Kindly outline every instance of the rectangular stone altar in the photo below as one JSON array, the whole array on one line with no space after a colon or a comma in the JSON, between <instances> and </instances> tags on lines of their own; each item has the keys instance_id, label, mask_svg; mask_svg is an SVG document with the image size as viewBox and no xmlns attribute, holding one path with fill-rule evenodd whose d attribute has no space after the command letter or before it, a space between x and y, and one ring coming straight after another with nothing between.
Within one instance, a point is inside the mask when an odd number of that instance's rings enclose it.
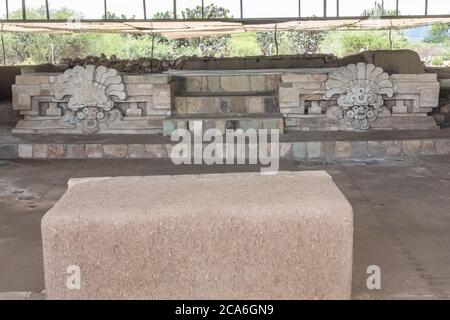
<instances>
[{"instance_id":1,"label":"rectangular stone altar","mask_svg":"<svg viewBox=\"0 0 450 320\"><path fill-rule=\"evenodd\" d=\"M49 299L347 299L351 297L353 218L351 206L326 172L285 172L274 176L262 176L256 173L179 176L166 176L76 179L69 181L69 189L59 202L45 215L42 224L46 294ZM71 290L65 285L69 278L68 267L70 272L78 268L80 288Z\"/></svg>"}]
</instances>

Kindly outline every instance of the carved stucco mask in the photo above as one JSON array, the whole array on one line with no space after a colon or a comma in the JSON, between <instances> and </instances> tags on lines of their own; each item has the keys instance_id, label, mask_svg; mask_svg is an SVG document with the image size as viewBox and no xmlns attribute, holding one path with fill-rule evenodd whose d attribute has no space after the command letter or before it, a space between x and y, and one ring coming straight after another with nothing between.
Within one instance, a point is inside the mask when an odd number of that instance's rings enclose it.
<instances>
[{"instance_id":1,"label":"carved stucco mask","mask_svg":"<svg viewBox=\"0 0 450 320\"><path fill-rule=\"evenodd\" d=\"M84 133L96 133L99 129L99 121L107 121L109 114L114 107L114 103L112 97L122 100L126 99L125 87L121 77L116 70L102 66L97 67L92 65L85 66L87 67L77 66L72 69L66 70L64 74L58 76L55 85L55 97L61 100L69 96L68 108L75 113L75 118L82 123L82 129Z\"/></svg>"},{"instance_id":2,"label":"carved stucco mask","mask_svg":"<svg viewBox=\"0 0 450 320\"><path fill-rule=\"evenodd\" d=\"M337 101L338 105L342 110L342 118L356 130L366 130L370 128L370 124L376 120L379 112L382 110L384 104L383 95L391 98L394 94L394 85L389 79L389 75L380 68L373 65L373 64L359 63L356 65L352 64L338 69L330 74L325 86L326 89L325 98L330 99L335 95L339 95Z\"/></svg>"}]
</instances>

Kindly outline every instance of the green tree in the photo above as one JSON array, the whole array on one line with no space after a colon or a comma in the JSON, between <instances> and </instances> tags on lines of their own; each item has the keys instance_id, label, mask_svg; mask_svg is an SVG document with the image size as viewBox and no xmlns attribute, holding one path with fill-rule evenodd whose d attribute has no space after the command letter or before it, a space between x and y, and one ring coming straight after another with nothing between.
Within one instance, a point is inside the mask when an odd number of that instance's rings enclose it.
<instances>
[{"instance_id":1,"label":"green tree","mask_svg":"<svg viewBox=\"0 0 450 320\"><path fill-rule=\"evenodd\" d=\"M431 27L428 31L424 41L428 43L448 43L450 40L450 23L438 23L440 24L435 24L431 26Z\"/></svg>"},{"instance_id":2,"label":"green tree","mask_svg":"<svg viewBox=\"0 0 450 320\"><path fill-rule=\"evenodd\" d=\"M175 41L174 43L178 49L182 52L189 48L197 48L198 52L200 56L214 56L218 57L227 55L229 50L228 44L229 46L230 35L226 35L222 36L214 36L200 37ZM182 19L199 19L203 18L208 19L223 19L230 18L230 12L227 8L220 7L214 4L206 5L202 11L202 5L191 9L187 8L181 12Z\"/></svg>"},{"instance_id":3,"label":"green tree","mask_svg":"<svg viewBox=\"0 0 450 320\"><path fill-rule=\"evenodd\" d=\"M82 56L88 53L90 44L96 37L95 35L82 34L64 35L35 34L23 33L12 33L3 35L3 40L5 44L5 50L6 64L29 64L46 63L58 60L63 57L74 58ZM76 17L81 17L81 14L66 8L50 11L52 19L68 19ZM45 6L27 10L27 17L32 18L41 18L46 16ZM22 14L21 9L10 13L11 18L21 18Z\"/></svg>"},{"instance_id":4,"label":"green tree","mask_svg":"<svg viewBox=\"0 0 450 320\"><path fill-rule=\"evenodd\" d=\"M282 32L274 31L272 32L257 32L256 35L256 40L260 48L263 55L268 56L275 55L279 53L279 48L281 45L281 40L284 34Z\"/></svg>"},{"instance_id":5,"label":"green tree","mask_svg":"<svg viewBox=\"0 0 450 320\"><path fill-rule=\"evenodd\" d=\"M292 51L298 54L303 54L305 53L310 54L314 54L319 53L321 44L324 40L327 33L326 31L320 31L306 30L304 31L293 31L287 32L287 37L289 45Z\"/></svg>"},{"instance_id":6,"label":"green tree","mask_svg":"<svg viewBox=\"0 0 450 320\"><path fill-rule=\"evenodd\" d=\"M374 7L370 9L368 9L363 11L361 15L364 16L372 17L389 16L394 16L397 14L396 10L386 10L383 5L383 4L376 1L375 0Z\"/></svg>"}]
</instances>

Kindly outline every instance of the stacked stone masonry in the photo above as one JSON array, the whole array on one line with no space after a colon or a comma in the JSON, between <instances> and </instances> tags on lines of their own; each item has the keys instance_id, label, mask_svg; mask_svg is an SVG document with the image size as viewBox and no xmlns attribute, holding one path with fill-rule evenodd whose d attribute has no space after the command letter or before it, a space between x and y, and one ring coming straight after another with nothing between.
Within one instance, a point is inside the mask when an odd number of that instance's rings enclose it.
<instances>
[{"instance_id":1,"label":"stacked stone masonry","mask_svg":"<svg viewBox=\"0 0 450 320\"><path fill-rule=\"evenodd\" d=\"M281 142L279 146L279 154L282 159L303 161L316 160L326 161L357 160L392 158L412 158L429 155L450 155L450 139L438 138L418 138L407 140L372 140L310 141ZM32 159L92 159L105 158L128 159L169 159L175 144L167 143L146 144L142 143L126 144L99 143L83 143L25 144L5 145L4 148L8 148L8 154L4 153L1 157Z\"/></svg>"},{"instance_id":2,"label":"stacked stone masonry","mask_svg":"<svg viewBox=\"0 0 450 320\"><path fill-rule=\"evenodd\" d=\"M171 71L163 74L120 74L116 70L102 66L80 66L67 70L63 74L49 73L26 74L18 76L13 87L13 105L23 118L14 129L14 133L64 133L163 134L170 135L176 128L189 128L194 119L201 121L204 128L231 129L265 128L270 129L279 129L283 132L306 131L422 130L439 128L432 116L433 109L439 106L439 83L435 74L389 74L371 64L359 63L337 68L258 70L243 70L236 72L218 72L210 71L191 73Z\"/></svg>"},{"instance_id":3,"label":"stacked stone masonry","mask_svg":"<svg viewBox=\"0 0 450 320\"><path fill-rule=\"evenodd\" d=\"M101 77L98 72L99 67L94 71L79 67L83 75L70 76L63 81L60 74L45 73L37 74L28 74L17 76L16 83L13 87L13 103L14 109L19 111L23 117L14 130L15 133L114 133L119 134L134 133L157 134L162 133L164 119L171 114L173 85L171 76L159 74L134 75L130 74L118 75L112 68L104 71L116 75L117 79L103 77L98 80L94 77ZM121 98L107 93L119 94L112 90L116 87L123 88ZM69 92L72 88L79 86L80 90L73 92ZM89 116L91 116L91 123L86 123ZM106 103L100 102L103 97ZM82 78L81 82L77 76Z\"/></svg>"}]
</instances>

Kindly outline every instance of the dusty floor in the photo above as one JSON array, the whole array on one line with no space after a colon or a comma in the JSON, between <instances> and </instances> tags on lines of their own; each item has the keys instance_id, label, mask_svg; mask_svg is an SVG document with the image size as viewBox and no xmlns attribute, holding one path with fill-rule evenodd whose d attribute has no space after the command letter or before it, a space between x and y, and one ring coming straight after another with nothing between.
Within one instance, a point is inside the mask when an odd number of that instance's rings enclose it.
<instances>
[{"instance_id":1,"label":"dusty floor","mask_svg":"<svg viewBox=\"0 0 450 320\"><path fill-rule=\"evenodd\" d=\"M404 298L450 298L450 156L421 158L415 161L395 161L372 164L337 164L317 166L282 163L282 170L328 170L353 206L355 215L353 294L354 299L381 298L395 299ZM44 289L40 229L40 220L45 213L65 191L67 180L72 177L177 174L235 171L253 171L259 168L245 166L235 167L226 166L218 167L189 166L179 167L165 161L145 160L60 160L46 161L18 160L14 161L0 161L0 298L9 296L1 292L40 292ZM366 286L366 268L370 265L381 266L382 290L368 290Z\"/></svg>"}]
</instances>

